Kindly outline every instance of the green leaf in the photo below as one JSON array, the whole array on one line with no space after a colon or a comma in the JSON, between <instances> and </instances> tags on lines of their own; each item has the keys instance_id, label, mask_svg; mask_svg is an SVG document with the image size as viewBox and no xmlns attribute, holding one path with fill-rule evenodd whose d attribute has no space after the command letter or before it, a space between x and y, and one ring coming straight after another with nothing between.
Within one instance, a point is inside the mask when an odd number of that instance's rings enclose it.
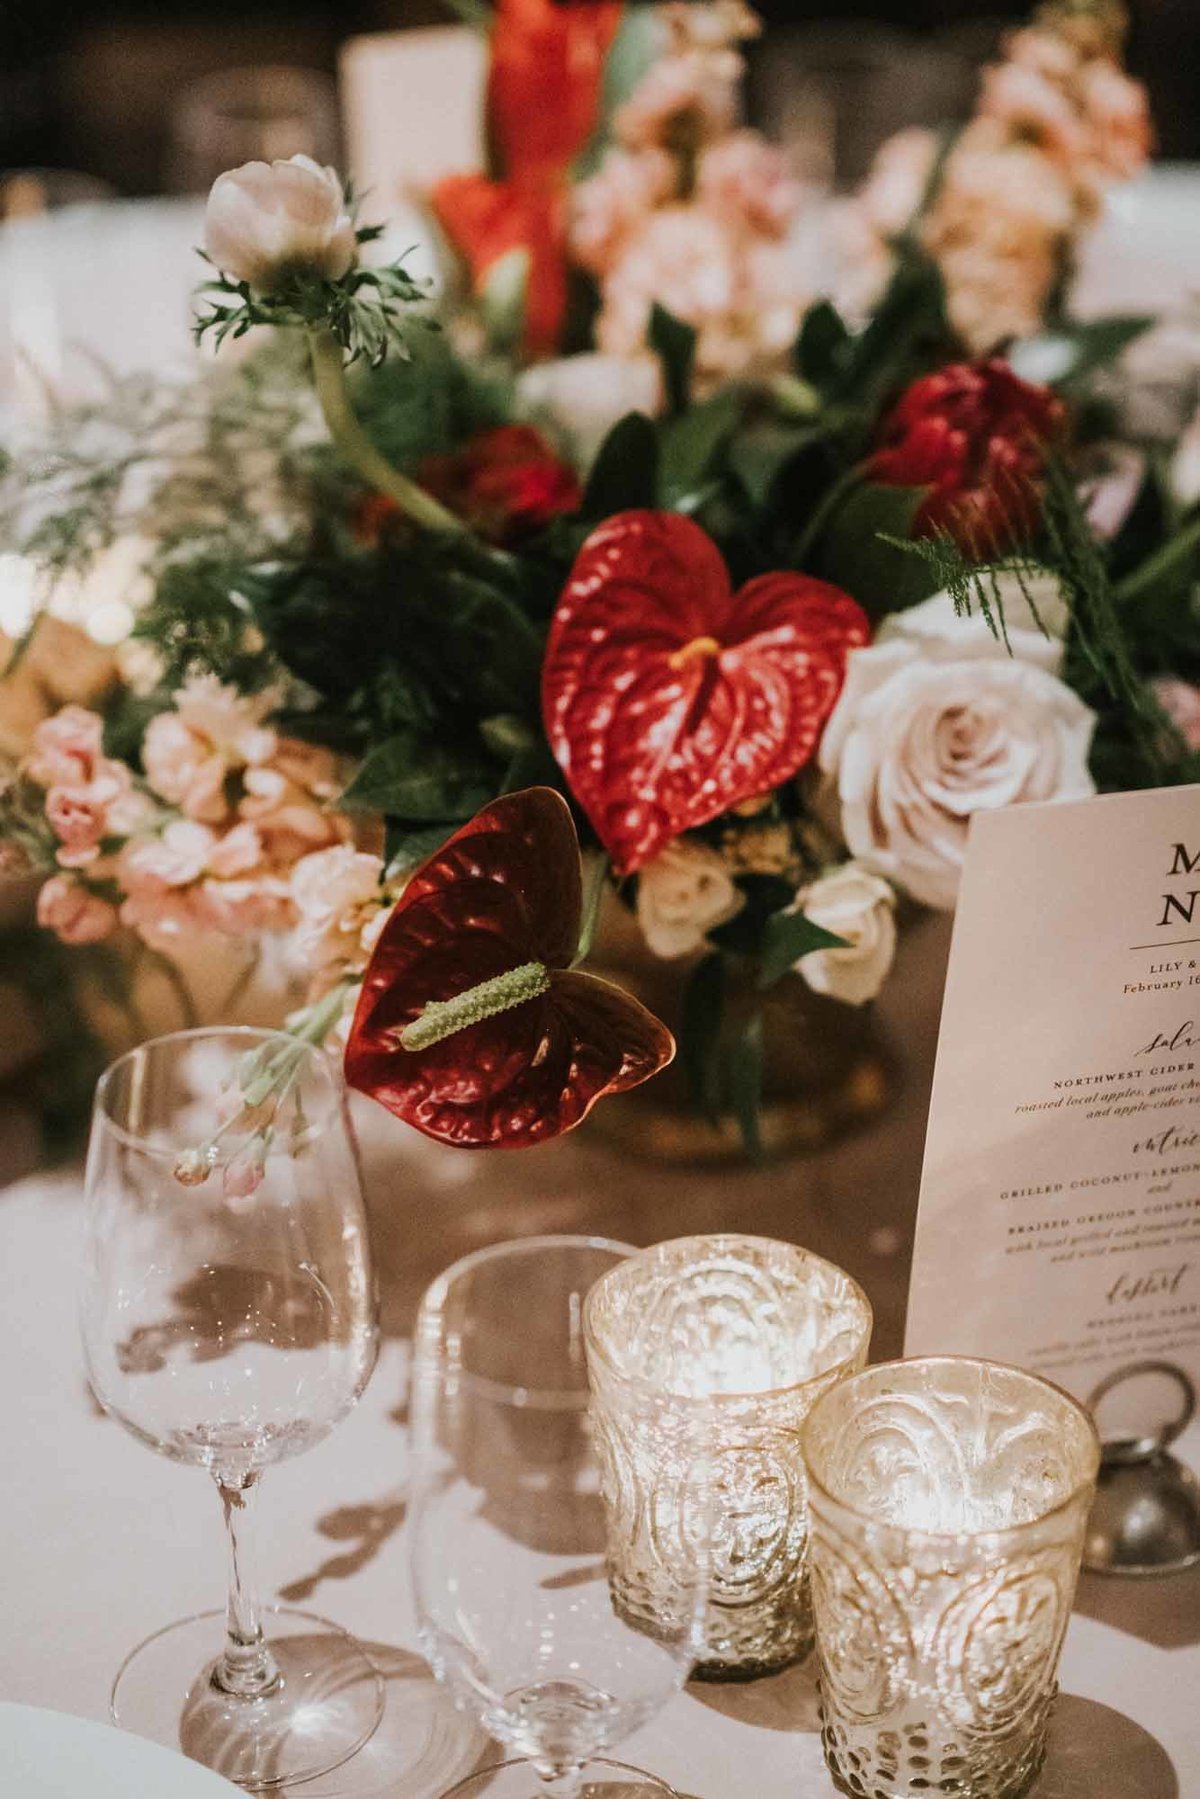
<instances>
[{"instance_id":1,"label":"green leaf","mask_svg":"<svg viewBox=\"0 0 1200 1799\"><path fill-rule=\"evenodd\" d=\"M500 788L501 793L511 793L533 786L550 786L566 794L565 781L561 770L547 744L542 739L516 752L512 757Z\"/></svg>"},{"instance_id":2,"label":"green leaf","mask_svg":"<svg viewBox=\"0 0 1200 1799\"><path fill-rule=\"evenodd\" d=\"M766 990L784 976L802 956L823 949L848 947L846 940L820 926L801 912L779 912L769 919L764 930L757 981L760 990Z\"/></svg>"},{"instance_id":3,"label":"green leaf","mask_svg":"<svg viewBox=\"0 0 1200 1799\"><path fill-rule=\"evenodd\" d=\"M795 371L804 379L820 390L832 385L843 373L852 337L842 318L829 300L819 300L804 316L794 352Z\"/></svg>"},{"instance_id":4,"label":"green leaf","mask_svg":"<svg viewBox=\"0 0 1200 1799\"><path fill-rule=\"evenodd\" d=\"M752 1161L761 1161L763 1153L760 1125L764 1070L763 1018L761 1010L756 1010L747 1018L730 1053L728 1075L731 1104L740 1129L746 1153Z\"/></svg>"},{"instance_id":5,"label":"green leaf","mask_svg":"<svg viewBox=\"0 0 1200 1799\"><path fill-rule=\"evenodd\" d=\"M818 573L855 598L874 622L887 613L905 608L935 592L934 579L927 564L886 539L909 539L915 517L926 492L925 488L907 488L864 482L855 485L833 514L817 546Z\"/></svg>"},{"instance_id":6,"label":"green leaf","mask_svg":"<svg viewBox=\"0 0 1200 1799\"><path fill-rule=\"evenodd\" d=\"M677 415L685 411L689 402L697 339L697 333L694 327L680 320L656 302L653 307L648 329L648 342L661 361L670 413Z\"/></svg>"},{"instance_id":7,"label":"green leaf","mask_svg":"<svg viewBox=\"0 0 1200 1799\"><path fill-rule=\"evenodd\" d=\"M725 1004L725 961L719 952L705 957L692 972L683 995L680 1036L680 1062L696 1108L716 1124L720 1114L720 1046Z\"/></svg>"},{"instance_id":8,"label":"green leaf","mask_svg":"<svg viewBox=\"0 0 1200 1799\"><path fill-rule=\"evenodd\" d=\"M389 828L386 845L388 856L385 879L395 880L409 874L442 847L458 827L456 823L437 823L415 831L407 831L400 827Z\"/></svg>"},{"instance_id":9,"label":"green leaf","mask_svg":"<svg viewBox=\"0 0 1200 1799\"><path fill-rule=\"evenodd\" d=\"M500 257L488 268L481 290L481 310L489 348L500 354L512 353L520 345L523 336L530 265L530 253L525 247L517 247Z\"/></svg>"},{"instance_id":10,"label":"green leaf","mask_svg":"<svg viewBox=\"0 0 1200 1799\"><path fill-rule=\"evenodd\" d=\"M731 438L743 410L743 398L737 391L727 389L688 409L669 421L661 430L661 504L682 509L689 498L694 497L724 446Z\"/></svg>"},{"instance_id":11,"label":"green leaf","mask_svg":"<svg viewBox=\"0 0 1200 1799\"><path fill-rule=\"evenodd\" d=\"M599 520L624 510L655 507L658 501L660 451L657 431L652 421L643 414L634 412L619 420L602 443L589 477L581 508L585 518Z\"/></svg>"},{"instance_id":12,"label":"green leaf","mask_svg":"<svg viewBox=\"0 0 1200 1799\"><path fill-rule=\"evenodd\" d=\"M1147 331L1156 321L1151 315L1113 315L1089 321L1071 321L1062 327L1019 342L1009 351L1009 361L1015 372L1024 379L1061 388L1073 386L1098 369L1110 367L1130 344Z\"/></svg>"},{"instance_id":13,"label":"green leaf","mask_svg":"<svg viewBox=\"0 0 1200 1799\"><path fill-rule=\"evenodd\" d=\"M868 325L854 341L847 358L847 372L839 388L839 397L873 410L923 368L930 350L950 341L951 335L946 315L944 286L937 265L924 254L910 250L898 260L893 276Z\"/></svg>"},{"instance_id":14,"label":"green leaf","mask_svg":"<svg viewBox=\"0 0 1200 1799\"><path fill-rule=\"evenodd\" d=\"M597 128L585 150L572 166L573 179L579 181L596 172L612 139L611 121L616 110L626 102L644 75L662 54L662 29L656 6L631 5L624 8L621 21L606 58L602 76Z\"/></svg>"},{"instance_id":15,"label":"green leaf","mask_svg":"<svg viewBox=\"0 0 1200 1799\"><path fill-rule=\"evenodd\" d=\"M422 823L449 820L464 821L495 795L497 782L480 763L412 733L401 733L383 742L371 751L339 802L345 810L377 812L401 820Z\"/></svg>"}]
</instances>

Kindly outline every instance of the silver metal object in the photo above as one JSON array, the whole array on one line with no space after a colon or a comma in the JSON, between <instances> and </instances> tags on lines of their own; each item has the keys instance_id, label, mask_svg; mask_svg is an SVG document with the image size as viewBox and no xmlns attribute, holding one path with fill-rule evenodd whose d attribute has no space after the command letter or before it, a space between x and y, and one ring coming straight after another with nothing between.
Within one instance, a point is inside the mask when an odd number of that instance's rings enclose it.
<instances>
[{"instance_id":1,"label":"silver metal object","mask_svg":"<svg viewBox=\"0 0 1200 1799\"><path fill-rule=\"evenodd\" d=\"M1089 1571L1134 1576L1160 1575L1180 1571L1200 1562L1200 1482L1169 1450L1169 1445L1186 1429L1196 1412L1197 1397L1194 1383L1183 1369L1168 1361L1146 1360L1120 1368L1100 1382L1087 1401L1094 1415L1108 1394L1134 1378L1158 1374L1174 1382L1181 1394L1176 1415L1143 1436L1117 1436L1104 1441L1096 1496L1085 1538L1083 1564Z\"/></svg>"}]
</instances>

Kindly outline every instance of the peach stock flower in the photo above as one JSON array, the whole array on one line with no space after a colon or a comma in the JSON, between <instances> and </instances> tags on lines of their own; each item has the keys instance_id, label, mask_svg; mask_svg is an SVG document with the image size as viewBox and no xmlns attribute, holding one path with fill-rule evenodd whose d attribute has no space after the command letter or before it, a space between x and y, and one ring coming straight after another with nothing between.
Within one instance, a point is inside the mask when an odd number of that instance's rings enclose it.
<instances>
[{"instance_id":1,"label":"peach stock flower","mask_svg":"<svg viewBox=\"0 0 1200 1799\"><path fill-rule=\"evenodd\" d=\"M142 753L147 782L160 797L181 810L190 819L209 824L223 823L231 811L226 785L229 774L267 762L276 751L276 734L260 722L269 702L262 696L247 698L212 675L192 676L174 695L175 709L152 718L144 736Z\"/></svg>"},{"instance_id":2,"label":"peach stock flower","mask_svg":"<svg viewBox=\"0 0 1200 1799\"><path fill-rule=\"evenodd\" d=\"M299 920L291 944L296 962L319 980L364 968L369 955L372 935L380 929L393 899L386 896L382 885L383 865L380 858L341 844L303 857L291 872L291 895Z\"/></svg>"},{"instance_id":3,"label":"peach stock flower","mask_svg":"<svg viewBox=\"0 0 1200 1799\"><path fill-rule=\"evenodd\" d=\"M96 763L102 755L103 720L98 714L76 705L68 705L36 726L30 751L22 766L22 772L31 780L44 788L82 785L90 780Z\"/></svg>"},{"instance_id":4,"label":"peach stock flower","mask_svg":"<svg viewBox=\"0 0 1200 1799\"><path fill-rule=\"evenodd\" d=\"M40 888L37 904L37 919L41 926L52 931L66 944L75 945L99 942L111 935L118 925L118 912L112 904L69 875L53 875Z\"/></svg>"},{"instance_id":5,"label":"peach stock flower","mask_svg":"<svg viewBox=\"0 0 1200 1799\"><path fill-rule=\"evenodd\" d=\"M243 775L244 795L238 806L238 815L256 826L271 862L291 864L300 857L346 838L350 830L346 819L331 809L342 788L338 760L329 750L294 739L278 739L269 762L247 767Z\"/></svg>"}]
</instances>

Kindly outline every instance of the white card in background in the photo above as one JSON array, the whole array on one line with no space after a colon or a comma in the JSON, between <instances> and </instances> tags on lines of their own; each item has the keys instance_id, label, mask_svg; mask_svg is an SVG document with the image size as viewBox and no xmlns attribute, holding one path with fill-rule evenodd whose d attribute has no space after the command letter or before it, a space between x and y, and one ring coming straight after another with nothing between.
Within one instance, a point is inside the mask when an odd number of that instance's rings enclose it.
<instances>
[{"instance_id":1,"label":"white card in background","mask_svg":"<svg viewBox=\"0 0 1200 1799\"><path fill-rule=\"evenodd\" d=\"M469 28L453 26L365 35L348 40L339 59L342 106L350 169L358 192L370 195L369 216L383 218L446 175L479 171L484 165L483 120L487 54L486 36Z\"/></svg>"},{"instance_id":2,"label":"white card in background","mask_svg":"<svg viewBox=\"0 0 1200 1799\"><path fill-rule=\"evenodd\" d=\"M973 822L950 959L926 1144L906 1337L906 1353L959 1352L1013 1362L1044 1373L1084 1398L1105 1374L1140 1358L1175 1361L1200 1382L1200 785L976 814Z\"/></svg>"}]
</instances>

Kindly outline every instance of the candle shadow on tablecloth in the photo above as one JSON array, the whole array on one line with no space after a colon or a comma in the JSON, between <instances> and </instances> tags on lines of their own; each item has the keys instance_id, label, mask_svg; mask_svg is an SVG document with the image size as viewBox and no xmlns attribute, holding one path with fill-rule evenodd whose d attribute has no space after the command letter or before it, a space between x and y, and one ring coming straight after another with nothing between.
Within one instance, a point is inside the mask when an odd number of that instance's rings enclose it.
<instances>
[{"instance_id":1,"label":"candle shadow on tablecloth","mask_svg":"<svg viewBox=\"0 0 1200 1799\"><path fill-rule=\"evenodd\" d=\"M1178 1573L1138 1578L1088 1575L1081 1577L1075 1600L1076 1611L1159 1648L1174 1649L1200 1645L1200 1565Z\"/></svg>"}]
</instances>

